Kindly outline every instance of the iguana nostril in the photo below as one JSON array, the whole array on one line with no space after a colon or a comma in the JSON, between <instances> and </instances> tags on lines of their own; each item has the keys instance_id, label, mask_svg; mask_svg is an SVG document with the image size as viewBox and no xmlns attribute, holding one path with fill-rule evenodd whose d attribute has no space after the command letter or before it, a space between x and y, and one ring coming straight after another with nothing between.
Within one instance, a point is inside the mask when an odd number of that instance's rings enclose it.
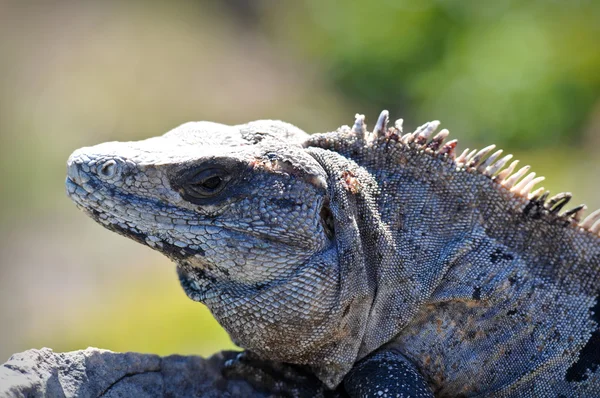
<instances>
[{"instance_id":1,"label":"iguana nostril","mask_svg":"<svg viewBox=\"0 0 600 398\"><path fill-rule=\"evenodd\" d=\"M116 161L114 160L109 160L105 162L98 168L98 174L103 177L108 178L110 178L116 175L118 171L118 166Z\"/></svg>"},{"instance_id":2,"label":"iguana nostril","mask_svg":"<svg viewBox=\"0 0 600 398\"><path fill-rule=\"evenodd\" d=\"M70 179L74 182L81 185L82 181L80 175L78 166L76 162L69 160L67 164L67 174Z\"/></svg>"}]
</instances>

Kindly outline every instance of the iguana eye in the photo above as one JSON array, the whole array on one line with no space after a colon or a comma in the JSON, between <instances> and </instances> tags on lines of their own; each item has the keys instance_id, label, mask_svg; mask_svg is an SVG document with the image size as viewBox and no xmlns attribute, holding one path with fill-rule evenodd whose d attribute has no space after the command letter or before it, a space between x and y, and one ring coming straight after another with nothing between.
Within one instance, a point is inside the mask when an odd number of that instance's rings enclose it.
<instances>
[{"instance_id":1,"label":"iguana eye","mask_svg":"<svg viewBox=\"0 0 600 398\"><path fill-rule=\"evenodd\" d=\"M192 196L199 198L205 198L217 195L219 193L223 190L230 178L230 174L226 170L218 168L211 168L209 169L205 169L191 176L187 182L186 186L188 193Z\"/></svg>"},{"instance_id":2,"label":"iguana eye","mask_svg":"<svg viewBox=\"0 0 600 398\"><path fill-rule=\"evenodd\" d=\"M219 203L228 195L224 195L225 192L235 188L236 183L242 179L248 164L232 158L213 158L200 162L196 162L186 165L182 168L177 167L169 170L168 175L169 182L173 190L179 193L182 198L188 202L200 205L209 205Z\"/></svg>"}]
</instances>

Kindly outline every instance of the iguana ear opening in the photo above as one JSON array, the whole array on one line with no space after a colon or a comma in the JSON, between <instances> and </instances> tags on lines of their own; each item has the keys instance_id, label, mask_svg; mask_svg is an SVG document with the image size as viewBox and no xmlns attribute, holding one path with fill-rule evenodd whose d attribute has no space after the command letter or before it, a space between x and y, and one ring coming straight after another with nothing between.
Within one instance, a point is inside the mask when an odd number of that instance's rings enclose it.
<instances>
[{"instance_id":1,"label":"iguana ear opening","mask_svg":"<svg viewBox=\"0 0 600 398\"><path fill-rule=\"evenodd\" d=\"M324 230L326 235L329 239L333 239L334 235L335 235L334 220L333 214L331 210L330 205L329 199L326 199L323 203L320 212L320 222Z\"/></svg>"}]
</instances>

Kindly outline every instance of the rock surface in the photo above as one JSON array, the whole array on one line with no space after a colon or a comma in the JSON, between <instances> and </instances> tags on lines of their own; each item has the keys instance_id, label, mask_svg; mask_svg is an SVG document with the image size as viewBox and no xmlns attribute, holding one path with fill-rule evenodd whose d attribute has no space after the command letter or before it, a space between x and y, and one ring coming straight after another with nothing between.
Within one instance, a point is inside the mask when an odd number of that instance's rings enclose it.
<instances>
[{"instance_id":1,"label":"rock surface","mask_svg":"<svg viewBox=\"0 0 600 398\"><path fill-rule=\"evenodd\" d=\"M228 380L220 374L226 360L234 358L236 353L231 351L219 353L207 359L196 356L183 356L175 355L163 357L150 354L128 353L118 353L94 348L64 353L56 353L47 347L39 350L34 349L13 355L7 362L0 367L0 397L162 397L245 397L250 396L263 397L267 395L255 390L250 384L242 380Z\"/></svg>"}]
</instances>

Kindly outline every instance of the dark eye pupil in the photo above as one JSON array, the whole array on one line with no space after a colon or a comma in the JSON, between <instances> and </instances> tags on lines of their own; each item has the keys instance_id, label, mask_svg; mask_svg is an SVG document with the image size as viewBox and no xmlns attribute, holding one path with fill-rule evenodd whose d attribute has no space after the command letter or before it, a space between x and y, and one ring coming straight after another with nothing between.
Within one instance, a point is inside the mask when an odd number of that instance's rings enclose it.
<instances>
[{"instance_id":1,"label":"dark eye pupil","mask_svg":"<svg viewBox=\"0 0 600 398\"><path fill-rule=\"evenodd\" d=\"M212 176L202 181L200 185L205 188L208 189L213 189L218 188L222 181L221 177L217 176Z\"/></svg>"},{"instance_id":2,"label":"dark eye pupil","mask_svg":"<svg viewBox=\"0 0 600 398\"><path fill-rule=\"evenodd\" d=\"M185 200L203 200L217 197L229 183L234 178L227 169L220 167L213 167L211 168L193 169L183 172L180 176L180 181L175 181L174 187L183 195Z\"/></svg>"}]
</instances>

